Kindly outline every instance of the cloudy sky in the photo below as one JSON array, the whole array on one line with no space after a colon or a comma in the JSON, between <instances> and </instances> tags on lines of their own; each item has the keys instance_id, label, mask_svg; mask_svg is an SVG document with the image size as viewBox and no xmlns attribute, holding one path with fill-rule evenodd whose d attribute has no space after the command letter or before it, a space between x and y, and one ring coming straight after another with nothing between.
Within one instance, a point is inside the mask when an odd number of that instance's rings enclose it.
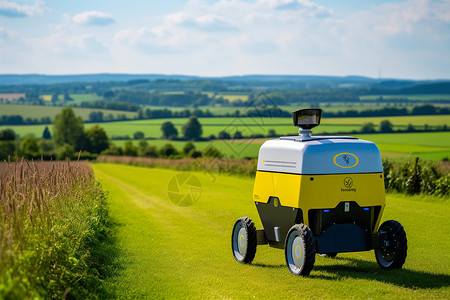
<instances>
[{"instance_id":1,"label":"cloudy sky","mask_svg":"<svg viewBox=\"0 0 450 300\"><path fill-rule=\"evenodd\" d=\"M152 73L215 76L257 74L359 75L372 77L421 79L450 78L450 1L414 0L401 1L367 0L340 1L336 0L172 0L168 1L138 0L0 0L0 74L11 73L70 74L93 73Z\"/></svg>"}]
</instances>

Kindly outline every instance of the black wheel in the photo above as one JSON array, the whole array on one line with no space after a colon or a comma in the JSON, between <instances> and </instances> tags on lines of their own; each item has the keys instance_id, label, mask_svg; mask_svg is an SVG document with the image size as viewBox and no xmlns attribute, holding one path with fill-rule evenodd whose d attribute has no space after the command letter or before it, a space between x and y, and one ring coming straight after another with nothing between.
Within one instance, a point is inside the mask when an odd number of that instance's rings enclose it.
<instances>
[{"instance_id":1,"label":"black wheel","mask_svg":"<svg viewBox=\"0 0 450 300\"><path fill-rule=\"evenodd\" d=\"M232 235L232 247L233 255L236 260L241 263L251 263L254 258L256 253L257 243L257 237L255 225L251 219L247 217L243 217L238 219L234 225Z\"/></svg>"},{"instance_id":2,"label":"black wheel","mask_svg":"<svg viewBox=\"0 0 450 300\"><path fill-rule=\"evenodd\" d=\"M336 257L338 253L329 253L325 254L319 254L319 256L324 257L330 258L334 258Z\"/></svg>"},{"instance_id":3,"label":"black wheel","mask_svg":"<svg viewBox=\"0 0 450 300\"><path fill-rule=\"evenodd\" d=\"M394 220L390 220L383 223L380 227L378 231L380 238L380 248L375 250L376 259L381 268L388 269L398 269L402 267L405 262L407 254L407 240L405 231L402 225L398 222Z\"/></svg>"},{"instance_id":4,"label":"black wheel","mask_svg":"<svg viewBox=\"0 0 450 300\"><path fill-rule=\"evenodd\" d=\"M292 226L287 235L285 243L285 255L286 263L288 268L292 274L297 275L308 276L313 268L315 261L315 244L313 235L310 229L306 225L302 224L297 224Z\"/></svg>"}]
</instances>

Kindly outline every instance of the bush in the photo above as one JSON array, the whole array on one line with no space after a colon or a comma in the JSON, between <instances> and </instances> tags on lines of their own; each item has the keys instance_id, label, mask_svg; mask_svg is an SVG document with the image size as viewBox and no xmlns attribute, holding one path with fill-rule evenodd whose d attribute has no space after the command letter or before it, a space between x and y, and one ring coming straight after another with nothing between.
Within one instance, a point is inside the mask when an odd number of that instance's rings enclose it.
<instances>
[{"instance_id":1,"label":"bush","mask_svg":"<svg viewBox=\"0 0 450 300\"><path fill-rule=\"evenodd\" d=\"M410 194L422 194L442 196L448 195L448 186L444 186L448 181L449 174L444 174L444 173L436 162L421 162L418 157L413 160L409 160L403 163L398 164L394 164L385 159L383 163L385 187L387 192L391 191Z\"/></svg>"},{"instance_id":2,"label":"bush","mask_svg":"<svg viewBox=\"0 0 450 300\"><path fill-rule=\"evenodd\" d=\"M183 150L183 151L185 154L189 154L192 150L195 150L195 146L192 142L188 142L184 145Z\"/></svg>"},{"instance_id":3,"label":"bush","mask_svg":"<svg viewBox=\"0 0 450 300\"><path fill-rule=\"evenodd\" d=\"M56 153L56 157L59 161L60 160L70 159L74 157L75 150L74 149L71 145L67 144L63 144L62 146L57 149Z\"/></svg>"},{"instance_id":4,"label":"bush","mask_svg":"<svg viewBox=\"0 0 450 300\"><path fill-rule=\"evenodd\" d=\"M217 158L222 158L223 156L222 152L221 152L216 148L212 145L210 145L203 150L203 155L204 157Z\"/></svg>"},{"instance_id":5,"label":"bush","mask_svg":"<svg viewBox=\"0 0 450 300\"><path fill-rule=\"evenodd\" d=\"M160 153L162 157L167 157L174 156L178 154L178 152L174 147L172 144L166 144L160 149Z\"/></svg>"}]
</instances>

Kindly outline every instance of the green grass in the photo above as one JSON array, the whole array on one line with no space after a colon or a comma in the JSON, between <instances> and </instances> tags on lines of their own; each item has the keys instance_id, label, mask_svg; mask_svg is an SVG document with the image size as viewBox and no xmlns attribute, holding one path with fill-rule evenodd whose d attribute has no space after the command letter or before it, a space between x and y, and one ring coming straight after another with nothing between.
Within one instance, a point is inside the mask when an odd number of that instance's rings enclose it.
<instances>
[{"instance_id":1,"label":"green grass","mask_svg":"<svg viewBox=\"0 0 450 300\"><path fill-rule=\"evenodd\" d=\"M1 115L20 115L24 118L36 118L49 117L52 119L64 108L62 107L39 105L28 105L6 104L0 104L0 109ZM73 108L76 115L82 117L84 121L89 119L89 114L94 111L102 111L105 117L110 114L116 116L120 114L125 114L129 118L134 118L138 114L134 112L111 110L102 109L82 108Z\"/></svg>"},{"instance_id":2,"label":"green grass","mask_svg":"<svg viewBox=\"0 0 450 300\"><path fill-rule=\"evenodd\" d=\"M335 260L318 257L310 277L304 278L291 275L285 264L283 251L259 245L253 265L243 265L235 262L231 252L230 237L232 227L237 217L250 216L261 229L261 224L251 196L254 182L250 179L195 173L202 185L202 196L194 206L185 208L174 205L167 199L167 186L170 179L179 172L168 170L143 168L109 164L94 164L95 175L102 180L104 189L109 190L110 215L118 224L116 231L121 254L117 259L121 266L114 277L107 280L107 287L116 290L118 298L265 298L282 299L299 297L304 298L363 298L388 299L433 298L448 299L450 295L450 259L446 250L450 245L448 216L450 212L448 200L423 202L420 197L407 197L399 195L388 195L383 220L397 219L405 226L408 239L408 257L402 270L386 271L379 269L372 251L346 254L339 254Z\"/></svg>"}]
</instances>

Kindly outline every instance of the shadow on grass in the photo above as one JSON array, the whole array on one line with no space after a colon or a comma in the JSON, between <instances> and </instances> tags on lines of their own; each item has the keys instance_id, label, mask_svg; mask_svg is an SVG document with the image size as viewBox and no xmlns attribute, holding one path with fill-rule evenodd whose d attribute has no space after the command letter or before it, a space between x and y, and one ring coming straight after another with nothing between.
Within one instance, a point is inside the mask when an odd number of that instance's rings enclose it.
<instances>
[{"instance_id":1,"label":"shadow on grass","mask_svg":"<svg viewBox=\"0 0 450 300\"><path fill-rule=\"evenodd\" d=\"M110 299L117 298L117 293L115 287L107 283L118 274L123 267L121 262L119 261L120 253L117 236L117 227L124 225L112 219L108 216L107 220L104 225L101 231L97 235L97 239L92 240L90 246L93 263L91 268L99 280L90 286L88 287L93 297L103 299Z\"/></svg>"},{"instance_id":2,"label":"shadow on grass","mask_svg":"<svg viewBox=\"0 0 450 300\"><path fill-rule=\"evenodd\" d=\"M405 268L402 269L388 270L381 269L376 262L372 262L350 258L337 257L331 260L346 262L345 266L341 264L327 265L318 265L314 266L312 274L307 278L338 281L347 278L373 280L412 289L437 289L450 286L450 276L445 274L438 274L420 271L415 271ZM256 267L274 269L287 268L285 264L275 265L257 263L251 265ZM314 274L314 271L323 271L328 274Z\"/></svg>"},{"instance_id":3,"label":"shadow on grass","mask_svg":"<svg viewBox=\"0 0 450 300\"><path fill-rule=\"evenodd\" d=\"M406 268L391 270L384 270L380 268L377 263L350 258L344 258L336 257L334 260L349 262L345 265L340 264L332 265L323 265L315 266L313 271L324 271L333 275L332 277L324 275L315 275L314 278L329 280L341 280L342 278L346 278L374 280L399 286L414 289L436 289L450 286L450 276L445 274L436 274L427 272L410 270Z\"/></svg>"},{"instance_id":4,"label":"shadow on grass","mask_svg":"<svg viewBox=\"0 0 450 300\"><path fill-rule=\"evenodd\" d=\"M271 265L259 263L252 263L251 266L259 267L264 268L269 268L273 269L278 268L285 268L286 266L285 264L277 265Z\"/></svg>"}]
</instances>

